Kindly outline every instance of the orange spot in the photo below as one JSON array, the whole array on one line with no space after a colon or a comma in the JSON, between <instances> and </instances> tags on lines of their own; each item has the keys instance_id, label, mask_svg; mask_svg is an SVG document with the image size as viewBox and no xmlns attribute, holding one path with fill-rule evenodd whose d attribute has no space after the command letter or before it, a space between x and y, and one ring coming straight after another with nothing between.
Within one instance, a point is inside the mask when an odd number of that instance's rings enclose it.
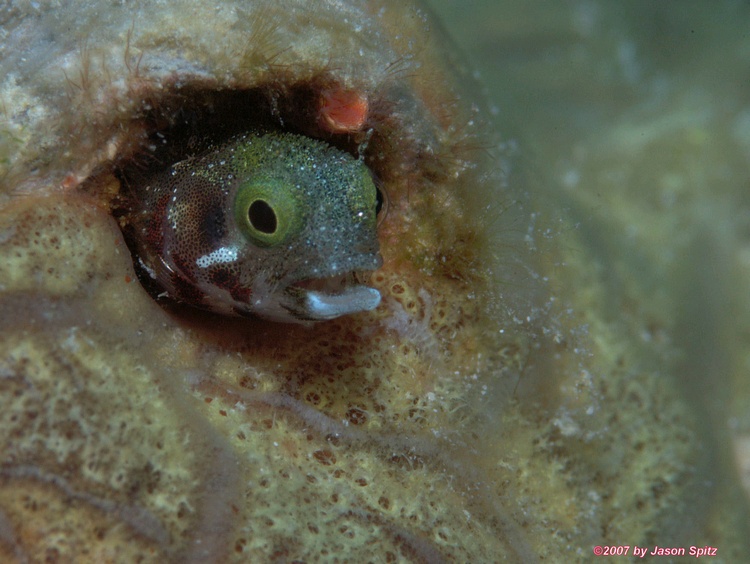
<instances>
[{"instance_id":1,"label":"orange spot","mask_svg":"<svg viewBox=\"0 0 750 564\"><path fill-rule=\"evenodd\" d=\"M128 284L132 282L132 278L128 275L127 275L124 277L125 283L129 283Z\"/></svg>"},{"instance_id":2,"label":"orange spot","mask_svg":"<svg viewBox=\"0 0 750 564\"><path fill-rule=\"evenodd\" d=\"M61 185L63 189L68 190L74 188L79 182L78 177L70 172L62 181Z\"/></svg>"},{"instance_id":3,"label":"orange spot","mask_svg":"<svg viewBox=\"0 0 750 564\"><path fill-rule=\"evenodd\" d=\"M319 125L332 133L349 133L361 130L367 119L369 106L367 98L364 94L355 90L349 90L342 88L336 87L324 90L321 94L319 104Z\"/></svg>"}]
</instances>

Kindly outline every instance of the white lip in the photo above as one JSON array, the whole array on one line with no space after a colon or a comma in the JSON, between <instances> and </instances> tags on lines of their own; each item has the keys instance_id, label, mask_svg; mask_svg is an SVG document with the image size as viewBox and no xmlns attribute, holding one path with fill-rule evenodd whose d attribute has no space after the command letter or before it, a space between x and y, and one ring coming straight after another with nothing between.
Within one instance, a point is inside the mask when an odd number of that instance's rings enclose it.
<instances>
[{"instance_id":1,"label":"white lip","mask_svg":"<svg viewBox=\"0 0 750 564\"><path fill-rule=\"evenodd\" d=\"M307 291L305 303L305 310L310 319L325 320L363 311L370 311L374 309L380 304L381 296L377 290L366 286L354 285L346 288L341 294L328 294L316 291Z\"/></svg>"},{"instance_id":2,"label":"white lip","mask_svg":"<svg viewBox=\"0 0 750 564\"><path fill-rule=\"evenodd\" d=\"M360 312L370 311L378 307L381 301L381 295L379 291L365 284L369 271L379 268L382 264L382 259L379 254L375 254L366 261L361 259L360 263L366 262L370 264L358 264L359 269L345 272L339 272L328 276L302 279L276 290L275 302L277 307L284 311L285 316L302 323L329 320L342 316Z\"/></svg>"},{"instance_id":3,"label":"white lip","mask_svg":"<svg viewBox=\"0 0 750 564\"><path fill-rule=\"evenodd\" d=\"M356 282L356 274L351 273L320 279L310 279L288 286L280 296L279 304L293 317L302 321L318 321L334 319L341 316L375 309L380 304L381 296L378 290Z\"/></svg>"}]
</instances>

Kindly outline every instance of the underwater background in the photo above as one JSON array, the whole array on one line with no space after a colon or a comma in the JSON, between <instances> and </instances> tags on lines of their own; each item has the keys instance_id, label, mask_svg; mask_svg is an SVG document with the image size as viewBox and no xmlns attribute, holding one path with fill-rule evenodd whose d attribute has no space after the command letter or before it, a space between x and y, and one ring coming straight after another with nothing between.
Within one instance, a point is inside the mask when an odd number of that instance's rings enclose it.
<instances>
[{"instance_id":1,"label":"underwater background","mask_svg":"<svg viewBox=\"0 0 750 564\"><path fill-rule=\"evenodd\" d=\"M750 494L750 369L748 280L750 273L750 35L750 5L740 1L529 2L513 1L431 2L468 59L478 69L502 130L518 139L527 182L559 243L571 249L564 270L574 270L578 296L571 301L598 308L597 316L622 333L617 348L628 342L644 364L654 368L653 377L667 383L666 394L686 404L691 426L701 440L696 470L703 488L690 503L691 510L667 512L666 521L685 531L698 516L699 527L736 537L747 556L748 501ZM598 287L602 299L584 304L592 284ZM661 546L671 546L673 535L662 533L652 539Z\"/></svg>"}]
</instances>

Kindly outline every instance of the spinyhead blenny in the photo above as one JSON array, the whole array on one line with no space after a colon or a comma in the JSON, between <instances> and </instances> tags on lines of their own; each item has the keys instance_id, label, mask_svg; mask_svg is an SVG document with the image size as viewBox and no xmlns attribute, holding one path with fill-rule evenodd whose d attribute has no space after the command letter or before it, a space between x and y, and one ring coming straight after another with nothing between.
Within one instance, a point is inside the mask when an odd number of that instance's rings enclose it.
<instances>
[{"instance_id":1,"label":"spinyhead blenny","mask_svg":"<svg viewBox=\"0 0 750 564\"><path fill-rule=\"evenodd\" d=\"M359 272L377 269L382 264L377 237L377 189L366 165L352 156L321 141L290 133L246 133L133 183L128 221L132 225L135 251L140 264L173 299L222 314L253 315L284 322L320 321L375 308L380 302L380 292L358 282Z\"/></svg>"}]
</instances>

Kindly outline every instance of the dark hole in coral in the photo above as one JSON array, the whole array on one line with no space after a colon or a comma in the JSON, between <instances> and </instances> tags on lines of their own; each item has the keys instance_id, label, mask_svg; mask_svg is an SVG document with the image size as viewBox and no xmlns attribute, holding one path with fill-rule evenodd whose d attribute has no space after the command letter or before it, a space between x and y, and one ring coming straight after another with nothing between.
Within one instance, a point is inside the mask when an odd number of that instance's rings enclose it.
<instances>
[{"instance_id":1,"label":"dark hole in coral","mask_svg":"<svg viewBox=\"0 0 750 564\"><path fill-rule=\"evenodd\" d=\"M262 200L255 200L250 206L248 210L248 218L252 226L257 230L266 234L273 234L277 228L277 220L276 215L272 207L266 202Z\"/></svg>"},{"instance_id":2,"label":"dark hole in coral","mask_svg":"<svg viewBox=\"0 0 750 564\"><path fill-rule=\"evenodd\" d=\"M321 93L333 83L330 77L320 76L290 84L280 80L262 84L254 88L216 90L207 85L197 84L163 89L145 97L141 113L132 117L130 142L123 144L123 153L115 160L116 174L121 184L120 194L111 202L112 213L120 222L132 254L137 256L133 222L130 215L135 188L176 163L198 155L239 135L251 131L260 132L283 131L319 139L366 162L378 184L380 174L396 168L391 160L397 155L385 138L391 130L389 115L375 113L362 132L337 134L322 129L318 116ZM266 202L257 201L248 211L248 218L253 226L263 233L272 234L278 228L277 218ZM163 295L162 289L141 266L138 261L134 262L140 281L154 297ZM378 192L378 213L383 206L384 195ZM96 178L92 176L90 186L97 186Z\"/></svg>"},{"instance_id":3,"label":"dark hole in coral","mask_svg":"<svg viewBox=\"0 0 750 564\"><path fill-rule=\"evenodd\" d=\"M122 178L133 181L146 172L162 169L188 157L200 154L213 145L220 144L234 136L250 131L281 131L300 134L319 139L358 158L362 157L377 179L389 169L389 160L385 155L393 151L384 137L383 125L391 116L374 113L362 131L354 133L336 134L323 130L318 119L320 93L330 85L331 80L322 76L291 85L278 83L262 84L254 88L238 90L215 90L193 86L175 89L143 104L148 108L135 122L145 125L147 138L140 144L141 149L134 154L125 156L119 164Z\"/></svg>"}]
</instances>

